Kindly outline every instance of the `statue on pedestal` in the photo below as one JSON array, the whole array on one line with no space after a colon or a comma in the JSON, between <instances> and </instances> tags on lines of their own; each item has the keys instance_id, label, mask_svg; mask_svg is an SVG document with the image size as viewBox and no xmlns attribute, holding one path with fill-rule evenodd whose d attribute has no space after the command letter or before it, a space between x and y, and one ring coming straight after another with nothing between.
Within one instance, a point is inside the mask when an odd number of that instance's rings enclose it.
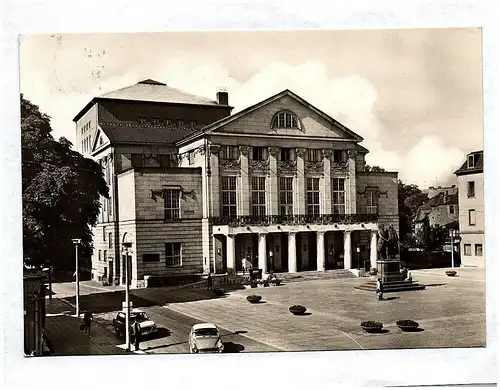
<instances>
[{"instance_id":1,"label":"statue on pedestal","mask_svg":"<svg viewBox=\"0 0 500 390\"><path fill-rule=\"evenodd\" d=\"M378 233L378 239L377 248L379 256L379 259L384 260L388 259L387 258L387 252L389 240L389 236L387 230L384 229L384 225L380 223Z\"/></svg>"},{"instance_id":2,"label":"statue on pedestal","mask_svg":"<svg viewBox=\"0 0 500 390\"><path fill-rule=\"evenodd\" d=\"M399 238L397 232L394 228L392 224L389 226L388 237L389 238L388 245L388 254L391 259L395 259L397 252L398 254L399 242Z\"/></svg>"}]
</instances>

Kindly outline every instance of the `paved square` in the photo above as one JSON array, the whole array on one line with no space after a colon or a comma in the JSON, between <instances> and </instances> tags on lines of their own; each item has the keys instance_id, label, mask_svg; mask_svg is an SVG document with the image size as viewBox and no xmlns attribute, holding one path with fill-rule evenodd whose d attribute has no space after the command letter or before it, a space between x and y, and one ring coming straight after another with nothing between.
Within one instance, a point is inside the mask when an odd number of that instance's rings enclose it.
<instances>
[{"instance_id":1,"label":"paved square","mask_svg":"<svg viewBox=\"0 0 500 390\"><path fill-rule=\"evenodd\" d=\"M485 291L484 269L474 268L459 268L457 277L447 277L442 269L412 271L414 279L428 286L424 290L386 294L386 301L376 301L374 293L355 289L354 286L367 282L368 278L292 282L282 286L233 291L226 298L167 304L167 308L203 321L212 322L230 331L244 331L246 337L271 346L275 351L334 350L407 348L482 347L486 345ZM384 323L385 333L367 334L359 327L362 320L375 320ZM394 324L401 319L411 319L420 323L421 332L404 333ZM306 305L309 316L294 316L287 310L293 304ZM246 301L246 295L257 294L262 296L264 303L252 304Z\"/></svg>"}]
</instances>

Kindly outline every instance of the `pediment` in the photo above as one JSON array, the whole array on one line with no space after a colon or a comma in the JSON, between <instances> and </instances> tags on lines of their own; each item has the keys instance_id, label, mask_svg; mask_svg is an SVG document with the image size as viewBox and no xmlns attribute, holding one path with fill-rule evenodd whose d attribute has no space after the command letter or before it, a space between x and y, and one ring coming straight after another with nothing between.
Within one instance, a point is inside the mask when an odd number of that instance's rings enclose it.
<instances>
[{"instance_id":1,"label":"pediment","mask_svg":"<svg viewBox=\"0 0 500 390\"><path fill-rule=\"evenodd\" d=\"M206 134L222 134L227 133L243 135L264 135L283 136L289 138L297 137L326 138L341 140L361 141L362 138L323 112L290 91L287 90L240 112L216 122L207 129ZM273 126L273 120L280 111L290 113L296 117L299 123L297 127Z\"/></svg>"},{"instance_id":2,"label":"pediment","mask_svg":"<svg viewBox=\"0 0 500 390\"><path fill-rule=\"evenodd\" d=\"M99 125L94 135L92 144L92 148L91 152L92 152L96 151L109 144L110 144L110 140L101 128Z\"/></svg>"}]
</instances>

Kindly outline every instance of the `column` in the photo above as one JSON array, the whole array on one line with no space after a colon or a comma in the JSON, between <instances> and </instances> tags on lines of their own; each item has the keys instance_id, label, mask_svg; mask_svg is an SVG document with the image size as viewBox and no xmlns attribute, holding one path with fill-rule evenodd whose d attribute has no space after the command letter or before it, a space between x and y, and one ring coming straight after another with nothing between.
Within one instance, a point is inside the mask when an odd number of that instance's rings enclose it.
<instances>
[{"instance_id":1,"label":"column","mask_svg":"<svg viewBox=\"0 0 500 390\"><path fill-rule=\"evenodd\" d=\"M371 233L370 252L370 267L376 269L377 267L377 231L372 229Z\"/></svg>"},{"instance_id":2,"label":"column","mask_svg":"<svg viewBox=\"0 0 500 390\"><path fill-rule=\"evenodd\" d=\"M331 178L331 155L333 151L332 149L325 149L321 152L323 152L323 186L322 197L323 199L322 204L323 206L321 212L323 214L328 214L326 215L332 214L332 201Z\"/></svg>"},{"instance_id":3,"label":"column","mask_svg":"<svg viewBox=\"0 0 500 390\"><path fill-rule=\"evenodd\" d=\"M227 235L226 238L226 258L227 268L228 274L233 274L236 272L235 253L235 245L234 241L235 237L234 235Z\"/></svg>"},{"instance_id":4,"label":"column","mask_svg":"<svg viewBox=\"0 0 500 390\"><path fill-rule=\"evenodd\" d=\"M296 273L297 271L296 245L296 233L294 232L289 232L288 235L288 272L291 273Z\"/></svg>"},{"instance_id":5,"label":"column","mask_svg":"<svg viewBox=\"0 0 500 390\"><path fill-rule=\"evenodd\" d=\"M325 255L324 238L325 232L322 232L318 231L317 234L317 270L320 271L325 271Z\"/></svg>"},{"instance_id":6,"label":"column","mask_svg":"<svg viewBox=\"0 0 500 390\"><path fill-rule=\"evenodd\" d=\"M237 216L245 216L250 215L250 198L249 177L248 175L249 171L248 156L249 158L250 146L239 146L240 154L240 174L238 180L237 203Z\"/></svg>"},{"instance_id":7,"label":"column","mask_svg":"<svg viewBox=\"0 0 500 390\"><path fill-rule=\"evenodd\" d=\"M277 155L280 149L276 147L268 147L269 157L269 171L268 169L269 180L266 181L266 190L267 194L266 198L267 204L267 215L279 215L278 188L277 163Z\"/></svg>"},{"instance_id":8,"label":"column","mask_svg":"<svg viewBox=\"0 0 500 390\"><path fill-rule=\"evenodd\" d=\"M294 185L295 183L293 198L294 202L293 213L295 214L304 215L306 212L306 184L304 160L304 156L307 150L302 148L297 148L296 152L297 164L297 175Z\"/></svg>"},{"instance_id":9,"label":"column","mask_svg":"<svg viewBox=\"0 0 500 390\"><path fill-rule=\"evenodd\" d=\"M210 200L210 209L208 209L209 203L206 201L203 202L203 216L204 218L220 216L220 203L219 196L220 198L219 167L219 152L220 146L212 144L209 148L209 167L205 167L205 175L202 177L203 193L204 198L209 194Z\"/></svg>"},{"instance_id":10,"label":"column","mask_svg":"<svg viewBox=\"0 0 500 390\"><path fill-rule=\"evenodd\" d=\"M352 255L351 248L351 231L345 231L344 234L344 269L351 269L351 259Z\"/></svg>"},{"instance_id":11,"label":"column","mask_svg":"<svg viewBox=\"0 0 500 390\"><path fill-rule=\"evenodd\" d=\"M262 269L262 273L265 274L267 273L267 257L266 238L267 234L263 233L259 233L258 236L258 264L260 269Z\"/></svg>"},{"instance_id":12,"label":"column","mask_svg":"<svg viewBox=\"0 0 500 390\"><path fill-rule=\"evenodd\" d=\"M356 162L357 150L348 150L348 167L347 171L348 173L348 177L346 183L349 188L346 188L347 194L348 208L346 208L346 214L357 214L357 205L356 199L357 195L356 188Z\"/></svg>"}]
</instances>

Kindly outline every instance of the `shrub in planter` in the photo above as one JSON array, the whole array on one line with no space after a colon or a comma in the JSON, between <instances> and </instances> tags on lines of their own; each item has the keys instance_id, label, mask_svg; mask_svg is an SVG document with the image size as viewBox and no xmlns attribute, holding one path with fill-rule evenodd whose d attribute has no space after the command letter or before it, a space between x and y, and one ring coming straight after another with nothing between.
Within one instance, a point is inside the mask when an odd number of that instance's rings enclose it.
<instances>
[{"instance_id":1,"label":"shrub in planter","mask_svg":"<svg viewBox=\"0 0 500 390\"><path fill-rule=\"evenodd\" d=\"M415 321L411 320L398 320L396 323L396 324L401 330L405 331L409 331L417 329L419 327L419 323Z\"/></svg>"},{"instance_id":2,"label":"shrub in planter","mask_svg":"<svg viewBox=\"0 0 500 390\"><path fill-rule=\"evenodd\" d=\"M277 279L272 279L270 282L271 285L278 286L281 284L281 280L276 278Z\"/></svg>"},{"instance_id":3,"label":"shrub in planter","mask_svg":"<svg viewBox=\"0 0 500 390\"><path fill-rule=\"evenodd\" d=\"M256 288L258 287L258 283L255 281L251 281L250 283L250 287L252 288Z\"/></svg>"},{"instance_id":4,"label":"shrub in planter","mask_svg":"<svg viewBox=\"0 0 500 390\"><path fill-rule=\"evenodd\" d=\"M379 332L383 328L383 324L381 322L373 321L364 321L362 322L361 323L361 327L367 332Z\"/></svg>"},{"instance_id":5,"label":"shrub in planter","mask_svg":"<svg viewBox=\"0 0 500 390\"><path fill-rule=\"evenodd\" d=\"M251 303L257 303L261 301L262 297L258 295L248 295L246 299Z\"/></svg>"},{"instance_id":6,"label":"shrub in planter","mask_svg":"<svg viewBox=\"0 0 500 390\"><path fill-rule=\"evenodd\" d=\"M456 271L452 270L448 270L444 272L446 273L445 274L448 276L452 277L456 275L457 273Z\"/></svg>"},{"instance_id":7,"label":"shrub in planter","mask_svg":"<svg viewBox=\"0 0 500 390\"><path fill-rule=\"evenodd\" d=\"M290 307L289 306L289 310L292 314L297 315L301 315L305 313L307 309L304 306L300 305L294 305Z\"/></svg>"},{"instance_id":8,"label":"shrub in planter","mask_svg":"<svg viewBox=\"0 0 500 390\"><path fill-rule=\"evenodd\" d=\"M369 272L370 275L377 275L378 272L376 268L371 268Z\"/></svg>"}]
</instances>

